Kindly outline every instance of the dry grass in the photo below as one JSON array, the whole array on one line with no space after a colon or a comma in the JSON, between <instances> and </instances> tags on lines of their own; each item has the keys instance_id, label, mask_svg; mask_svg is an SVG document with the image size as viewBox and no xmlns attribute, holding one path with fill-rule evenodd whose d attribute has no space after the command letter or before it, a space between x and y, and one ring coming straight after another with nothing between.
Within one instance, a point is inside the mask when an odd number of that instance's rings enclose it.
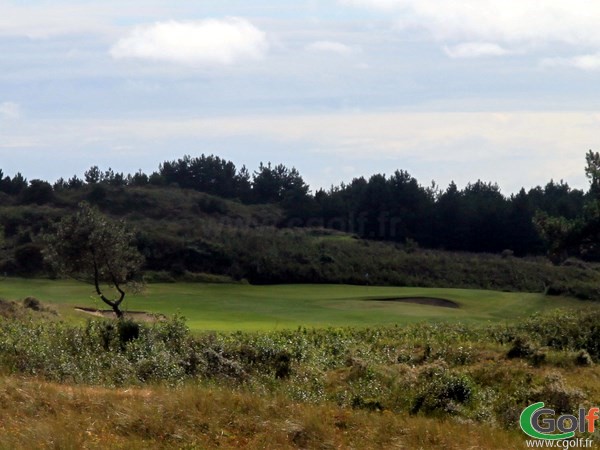
<instances>
[{"instance_id":1,"label":"dry grass","mask_svg":"<svg viewBox=\"0 0 600 450\"><path fill-rule=\"evenodd\" d=\"M332 404L311 405L295 403L281 397L190 385L175 389L161 387L114 389L59 385L27 378L3 375L0 379L0 449L102 449L109 448L136 449L159 448L250 448L284 449L293 448L328 449L387 449L400 448L423 449L501 449L522 447L525 439L517 432L510 432L481 425L394 414L345 409Z\"/></svg>"},{"instance_id":2,"label":"dry grass","mask_svg":"<svg viewBox=\"0 0 600 450\"><path fill-rule=\"evenodd\" d=\"M91 327L77 331L64 325L41 329L37 323L4 322L3 346L7 363L0 366L0 449L145 449L149 448L374 449L470 449L525 448L525 436L518 430L518 416L525 406L539 400L562 412L600 404L600 363L582 365L576 345L565 351L536 344L531 331L521 344L507 338L526 329L496 330L497 339L461 326L416 326L400 334L397 329L305 331L265 335L236 334L217 341L217 334L195 342L208 352L205 360L193 377L176 370L172 376L174 358L188 358L187 353L168 353L189 344L181 322L167 323L124 348L116 346L108 354L93 334L104 329ZM539 319L545 335L577 338L588 329L596 329L597 320L564 314L553 320ZM128 357L141 368L157 375L147 380L162 380L162 386L134 378L122 388L94 387L83 383L112 385L119 371L130 369ZM277 377L279 350L304 356L293 360L287 377ZM515 359L507 356L516 348L536 350ZM158 357L147 362L143 344L151 345L146 351ZM168 337L169 345L159 346L159 336ZM228 369L239 366L246 370L231 374ZM6 374L20 369L30 376ZM595 351L588 335L583 344ZM203 352L193 350L202 363ZM102 378L89 375L105 371ZM63 379L63 384L49 382Z\"/></svg>"}]
</instances>

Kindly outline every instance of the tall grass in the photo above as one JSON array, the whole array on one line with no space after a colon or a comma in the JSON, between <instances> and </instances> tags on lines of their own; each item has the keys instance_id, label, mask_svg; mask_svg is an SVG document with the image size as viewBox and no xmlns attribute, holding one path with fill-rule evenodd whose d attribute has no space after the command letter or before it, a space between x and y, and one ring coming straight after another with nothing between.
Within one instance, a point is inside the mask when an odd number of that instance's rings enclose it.
<instances>
[{"instance_id":1,"label":"tall grass","mask_svg":"<svg viewBox=\"0 0 600 450\"><path fill-rule=\"evenodd\" d=\"M357 410L472 422L515 429L519 411L534 401L546 401L548 405L562 411L572 411L582 402L590 404L600 403L600 394L592 382L600 376L600 369L595 365L600 356L595 350L600 312L591 311L575 313L564 311L537 316L513 325L482 328L457 324L422 324L404 327L305 329L255 333L209 333L198 336L190 334L181 317L149 325L91 320L81 327L30 318L4 319L0 328L0 367L7 373L27 375L62 384L119 387L169 386L180 389L192 383L235 391L241 395L273 397L287 403L318 406L332 405L343 410ZM580 365L581 351L587 352L590 364ZM232 420L239 414L233 411Z\"/></svg>"},{"instance_id":2,"label":"tall grass","mask_svg":"<svg viewBox=\"0 0 600 450\"><path fill-rule=\"evenodd\" d=\"M329 402L310 404L294 401L279 395L262 395L238 389L200 386L188 383L178 388L167 388L153 385L141 388L116 389L60 385L34 379L0 376L0 396L2 403L0 410L0 449L137 449L248 448L291 449L303 448L320 449L350 448L371 449L395 448L486 449L524 448L523 437L514 431L491 429L486 425L383 412L374 412L344 408Z\"/></svg>"}]
</instances>

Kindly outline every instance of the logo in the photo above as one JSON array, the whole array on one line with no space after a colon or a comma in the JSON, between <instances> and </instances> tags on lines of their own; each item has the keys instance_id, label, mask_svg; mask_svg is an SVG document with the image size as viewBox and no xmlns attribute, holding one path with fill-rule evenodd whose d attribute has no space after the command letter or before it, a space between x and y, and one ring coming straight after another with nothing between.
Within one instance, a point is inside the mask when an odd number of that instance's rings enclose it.
<instances>
[{"instance_id":1,"label":"logo","mask_svg":"<svg viewBox=\"0 0 600 450\"><path fill-rule=\"evenodd\" d=\"M568 414L562 415L555 419L556 412L549 408L544 408L545 404L542 401L529 406L521 413L520 420L520 426L524 433L534 439L553 440L562 440L574 438L576 432L585 433L594 433L596 426L596 420L600 419L600 408L597 407L591 408L587 411L580 407L577 416Z\"/></svg>"}]
</instances>

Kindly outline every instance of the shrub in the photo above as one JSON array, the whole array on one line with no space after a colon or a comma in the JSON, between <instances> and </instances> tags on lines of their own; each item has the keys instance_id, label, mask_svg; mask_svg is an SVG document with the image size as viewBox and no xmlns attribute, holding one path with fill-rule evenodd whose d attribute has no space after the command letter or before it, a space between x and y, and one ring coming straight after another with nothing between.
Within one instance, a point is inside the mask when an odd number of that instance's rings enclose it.
<instances>
[{"instance_id":1,"label":"shrub","mask_svg":"<svg viewBox=\"0 0 600 450\"><path fill-rule=\"evenodd\" d=\"M585 350L580 350L577 355L575 359L575 361L578 366L584 366L588 367L593 365L593 361L589 353Z\"/></svg>"},{"instance_id":2,"label":"shrub","mask_svg":"<svg viewBox=\"0 0 600 450\"><path fill-rule=\"evenodd\" d=\"M124 320L119 320L117 326L120 343L124 347L127 343L139 338L140 332L140 325L132 320L126 319Z\"/></svg>"},{"instance_id":3,"label":"shrub","mask_svg":"<svg viewBox=\"0 0 600 450\"><path fill-rule=\"evenodd\" d=\"M27 243L16 248L14 254L14 259L19 273L24 274L36 274L41 272L44 267L44 262L40 245L35 243Z\"/></svg>"},{"instance_id":4,"label":"shrub","mask_svg":"<svg viewBox=\"0 0 600 450\"><path fill-rule=\"evenodd\" d=\"M546 376L544 381L542 387L532 390L531 395L533 398L544 399L548 407L555 409L557 414L572 413L578 407L580 402L586 397L581 391L567 387L565 381L561 375L557 373L553 373Z\"/></svg>"},{"instance_id":5,"label":"shrub","mask_svg":"<svg viewBox=\"0 0 600 450\"><path fill-rule=\"evenodd\" d=\"M42 307L41 302L37 299L33 297L28 297L23 300L23 306L28 309L30 309L34 311L41 311Z\"/></svg>"},{"instance_id":6,"label":"shrub","mask_svg":"<svg viewBox=\"0 0 600 450\"><path fill-rule=\"evenodd\" d=\"M508 358L529 358L533 356L536 350L532 343L526 338L522 337L517 337L514 341L512 346L508 352L507 355Z\"/></svg>"},{"instance_id":7,"label":"shrub","mask_svg":"<svg viewBox=\"0 0 600 450\"><path fill-rule=\"evenodd\" d=\"M290 377L291 371L291 355L285 351L281 351L277 356L274 361L275 371L275 378L280 379L285 379Z\"/></svg>"},{"instance_id":8,"label":"shrub","mask_svg":"<svg viewBox=\"0 0 600 450\"><path fill-rule=\"evenodd\" d=\"M146 271L143 276L144 283L173 283L177 280L169 273L165 271Z\"/></svg>"},{"instance_id":9,"label":"shrub","mask_svg":"<svg viewBox=\"0 0 600 450\"><path fill-rule=\"evenodd\" d=\"M570 349L572 343L588 343L594 336L596 311L578 313L558 312L537 316L511 326L483 329L455 324L420 324L404 327L388 327L286 330L267 332L206 333L192 336L181 317L151 324L137 324L126 321L89 320L84 327L57 322L41 321L32 314L23 314L20 319L0 320L0 370L16 372L58 382L114 386L154 383L178 385L187 380L280 395L302 402L334 402L341 406L376 411L387 410L437 416L455 416L460 420L472 420L512 427L517 423L520 411L534 400L543 400L558 411L571 411L581 403L595 403L594 391L584 393L570 387L560 375L543 376L549 371L503 360L501 347L494 342L510 342L516 353L533 363L551 365L558 352L551 352L548 363L533 343L555 342L555 348L566 346L570 350L559 355L563 362L568 358L571 366L557 366L562 373L573 367L576 353ZM584 366L591 362L591 352L579 346L578 358ZM563 339L554 333L563 331Z\"/></svg>"},{"instance_id":10,"label":"shrub","mask_svg":"<svg viewBox=\"0 0 600 450\"><path fill-rule=\"evenodd\" d=\"M600 311L594 309L587 311L566 311L558 310L542 315L536 315L513 327L512 331L515 335L519 334L526 335L538 341L543 345L558 350L568 350L573 351L586 350L592 358L596 359L600 358Z\"/></svg>"},{"instance_id":11,"label":"shrub","mask_svg":"<svg viewBox=\"0 0 600 450\"><path fill-rule=\"evenodd\" d=\"M475 384L467 375L454 373L450 371L443 366L431 366L425 371L420 378L422 387L420 392L415 398L411 412L415 414L421 411L427 414L443 412L452 414L457 412L461 405L467 404L472 400L475 390Z\"/></svg>"},{"instance_id":12,"label":"shrub","mask_svg":"<svg viewBox=\"0 0 600 450\"><path fill-rule=\"evenodd\" d=\"M6 300L0 299L0 317L9 318L13 318L18 315L18 310L16 304L12 302Z\"/></svg>"}]
</instances>

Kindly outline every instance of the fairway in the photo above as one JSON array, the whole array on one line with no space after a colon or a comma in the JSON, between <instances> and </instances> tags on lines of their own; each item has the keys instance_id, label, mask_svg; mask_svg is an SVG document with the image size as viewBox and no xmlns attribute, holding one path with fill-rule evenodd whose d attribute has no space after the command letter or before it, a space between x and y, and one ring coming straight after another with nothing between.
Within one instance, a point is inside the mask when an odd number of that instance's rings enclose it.
<instances>
[{"instance_id":1,"label":"fairway","mask_svg":"<svg viewBox=\"0 0 600 450\"><path fill-rule=\"evenodd\" d=\"M499 322L554 308L597 308L596 304L563 297L551 297L537 294L458 289L358 286L340 285L289 285L257 286L237 284L172 283L147 285L143 293L128 296L124 304L124 310L143 311L168 315L178 313L186 317L191 330L217 330L221 331L244 330L268 330L299 327L360 326L403 324L425 321L445 321L473 323ZM104 304L95 298L92 286L72 281L33 280L27 279L6 279L0 281L0 299L17 300L32 296L55 306L63 318L69 321L84 321L91 316L74 310L75 306L106 308ZM430 297L450 300L458 304L458 308L448 308L431 305L389 301L397 297ZM372 301L379 298L383 301Z\"/></svg>"}]
</instances>

